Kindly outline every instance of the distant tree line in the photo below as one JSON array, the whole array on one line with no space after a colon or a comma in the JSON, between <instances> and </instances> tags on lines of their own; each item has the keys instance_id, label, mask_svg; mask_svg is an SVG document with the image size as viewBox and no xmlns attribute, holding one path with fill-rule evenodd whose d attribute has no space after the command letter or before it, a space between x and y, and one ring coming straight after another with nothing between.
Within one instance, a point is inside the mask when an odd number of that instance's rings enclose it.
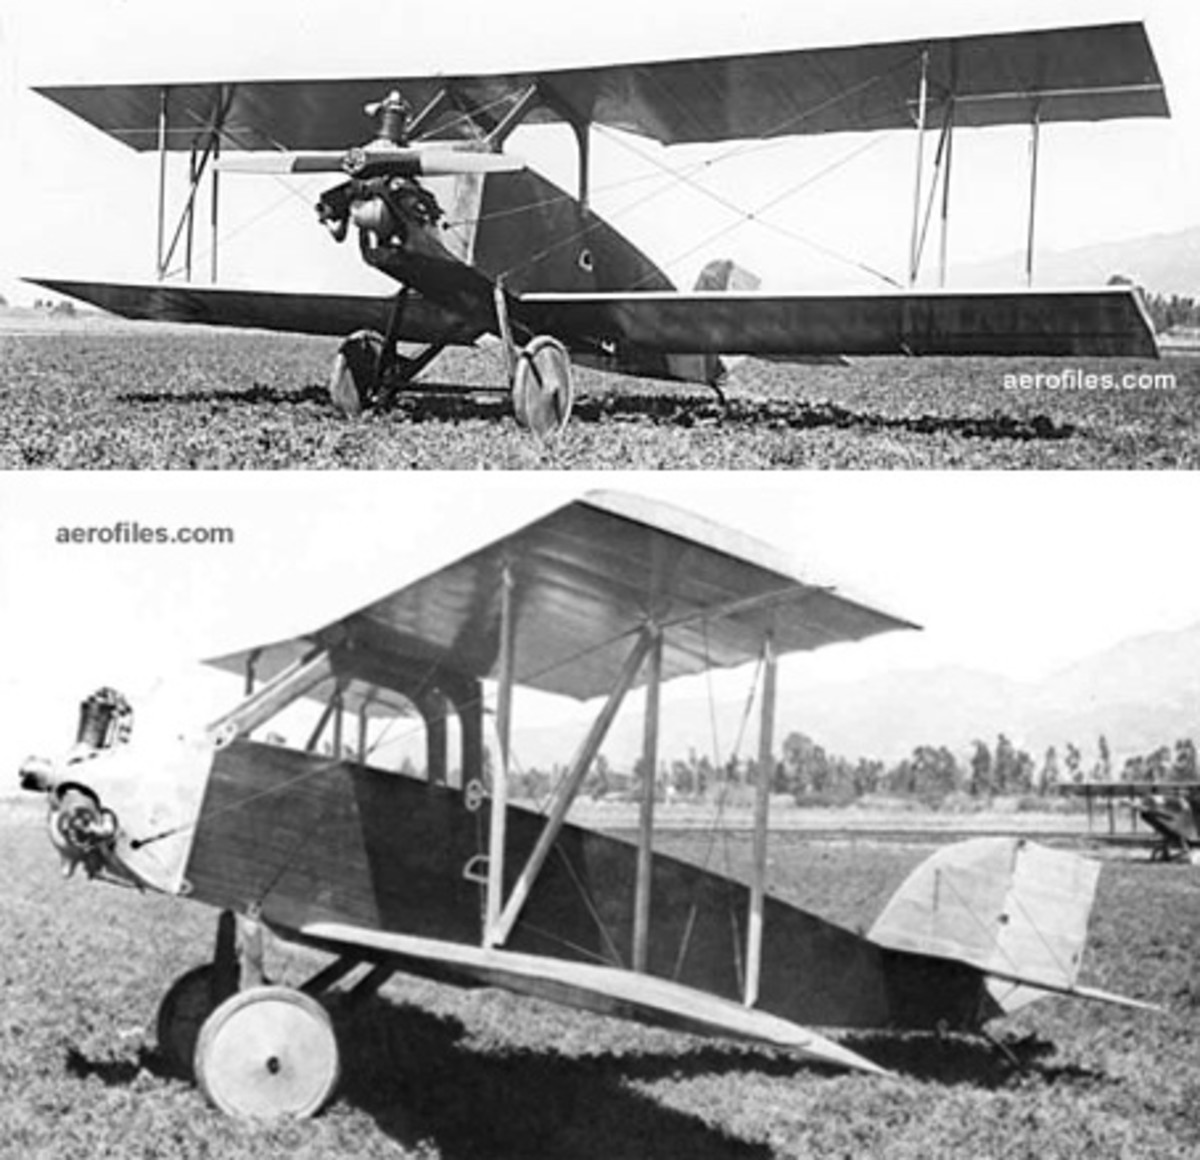
<instances>
[{"instance_id":1,"label":"distant tree line","mask_svg":"<svg viewBox=\"0 0 1200 1160\"><path fill-rule=\"evenodd\" d=\"M1018 748L1003 732L992 745L977 738L965 763L947 746L919 745L907 756L891 764L863 758L853 763L826 754L823 748L801 733L793 733L784 742L776 789L793 795L800 803L850 801L868 794L918 798L932 805L953 794L981 797L1041 793L1058 780L1057 752L1051 747L1041 767L1026 750Z\"/></svg>"},{"instance_id":2,"label":"distant tree line","mask_svg":"<svg viewBox=\"0 0 1200 1160\"><path fill-rule=\"evenodd\" d=\"M1175 295L1168 296L1153 294L1146 297L1146 305L1156 332L1161 333L1177 328L1200 328L1200 304L1194 298Z\"/></svg>"},{"instance_id":3,"label":"distant tree line","mask_svg":"<svg viewBox=\"0 0 1200 1160\"><path fill-rule=\"evenodd\" d=\"M792 797L799 805L845 805L869 795L916 799L935 807L953 795L976 799L1046 796L1062 785L1090 781L1200 782L1200 756L1190 737L1125 760L1117 778L1107 738L1099 736L1095 760L1086 766L1082 749L1074 743L1047 747L1040 761L1001 732L992 743L977 738L962 759L946 746L917 745L908 756L890 762L869 758L848 759L831 753L806 734L792 730L783 741L771 772L771 793ZM759 780L756 760L735 757L721 764L693 750L685 757L662 762L655 778L655 795L658 800L711 802L727 796L742 802ZM630 772L619 772L600 754L584 782L584 793L593 798L640 799L646 771L640 759ZM557 766L548 772L533 768L512 772L509 788L514 797L545 801L565 771Z\"/></svg>"},{"instance_id":4,"label":"distant tree line","mask_svg":"<svg viewBox=\"0 0 1200 1160\"><path fill-rule=\"evenodd\" d=\"M54 316L72 318L76 316L78 312L74 303L68 300L38 299L34 301L34 309L40 311L48 313Z\"/></svg>"},{"instance_id":5,"label":"distant tree line","mask_svg":"<svg viewBox=\"0 0 1200 1160\"><path fill-rule=\"evenodd\" d=\"M1200 328L1200 303L1193 297L1174 294L1169 296L1156 293L1149 293L1139 286L1143 301L1150 316L1156 333L1162 333L1177 328ZM1117 273L1108 280L1108 285L1134 285L1133 280Z\"/></svg>"},{"instance_id":6,"label":"distant tree line","mask_svg":"<svg viewBox=\"0 0 1200 1160\"><path fill-rule=\"evenodd\" d=\"M1189 738L1177 740L1173 748L1163 745L1148 754L1128 758L1123 767L1121 780L1130 781L1165 782L1200 782L1200 767L1195 743Z\"/></svg>"}]
</instances>

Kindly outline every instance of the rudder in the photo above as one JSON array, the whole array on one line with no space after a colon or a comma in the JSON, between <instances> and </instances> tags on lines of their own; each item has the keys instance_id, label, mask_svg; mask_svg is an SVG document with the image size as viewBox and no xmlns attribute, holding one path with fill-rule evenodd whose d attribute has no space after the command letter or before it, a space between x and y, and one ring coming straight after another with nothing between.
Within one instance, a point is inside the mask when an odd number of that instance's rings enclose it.
<instances>
[{"instance_id":1,"label":"rudder","mask_svg":"<svg viewBox=\"0 0 1200 1160\"><path fill-rule=\"evenodd\" d=\"M866 936L880 947L961 961L990 975L988 988L998 1005L1009 1013L1050 991L1071 991L1077 984L1100 867L1098 863L1068 853L1052 850L1022 838L979 838L951 845L935 853L908 875Z\"/></svg>"}]
</instances>

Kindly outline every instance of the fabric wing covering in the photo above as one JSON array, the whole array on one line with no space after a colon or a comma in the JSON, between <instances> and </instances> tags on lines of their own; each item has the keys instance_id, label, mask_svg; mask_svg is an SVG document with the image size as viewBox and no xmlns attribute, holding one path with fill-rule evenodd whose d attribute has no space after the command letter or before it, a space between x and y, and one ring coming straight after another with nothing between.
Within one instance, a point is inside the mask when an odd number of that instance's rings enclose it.
<instances>
[{"instance_id":1,"label":"fabric wing covering","mask_svg":"<svg viewBox=\"0 0 1200 1160\"><path fill-rule=\"evenodd\" d=\"M640 630L651 621L664 629L663 679L756 661L768 633L778 655L916 626L804 579L787 557L766 544L669 505L621 493L597 492L564 506L517 531L305 637L257 649L259 674L267 677L317 644L348 647L392 659L432 663L476 678L494 678L499 672L503 575L507 566L514 584L516 681L519 685L587 700L611 690ZM243 672L247 651L210 662L233 671Z\"/></svg>"},{"instance_id":2,"label":"fabric wing covering","mask_svg":"<svg viewBox=\"0 0 1200 1160\"><path fill-rule=\"evenodd\" d=\"M531 294L520 299L520 313L550 333L592 336L595 341L626 341L645 351L793 356L822 355L1000 356L1157 357L1158 348L1152 324L1137 288L1126 286L1090 290L934 291L866 295L733 293Z\"/></svg>"},{"instance_id":3,"label":"fabric wing covering","mask_svg":"<svg viewBox=\"0 0 1200 1160\"><path fill-rule=\"evenodd\" d=\"M225 326L340 337L363 329L387 333L395 297L251 290L184 284L95 283L49 278L25 279L60 294L79 299L122 317L174 323ZM406 298L398 339L411 342L471 344L482 332L455 313L411 291Z\"/></svg>"},{"instance_id":4,"label":"fabric wing covering","mask_svg":"<svg viewBox=\"0 0 1200 1160\"><path fill-rule=\"evenodd\" d=\"M962 127L1029 123L1035 115L1042 123L1169 115L1162 80L1142 23L1128 22L854 45L827 45L770 52L493 74L291 80L228 80L224 82L43 86L37 91L136 150L158 149L162 112L168 149L187 150L218 128L224 149L341 149L364 137L363 105L398 87L414 110L424 108L445 88L456 98L421 124L422 137L469 137L475 131L460 109L481 109L497 119L534 84L544 98L528 118L531 123L563 121L606 126L671 144L912 128L923 56L927 51L931 126L940 125L953 105L954 124Z\"/></svg>"}]
</instances>

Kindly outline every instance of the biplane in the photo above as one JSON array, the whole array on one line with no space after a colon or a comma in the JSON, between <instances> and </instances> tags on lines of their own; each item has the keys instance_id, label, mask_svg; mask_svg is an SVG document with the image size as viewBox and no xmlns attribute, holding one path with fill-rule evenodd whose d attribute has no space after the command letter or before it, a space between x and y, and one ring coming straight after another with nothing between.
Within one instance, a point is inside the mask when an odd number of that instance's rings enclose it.
<instances>
[{"instance_id":1,"label":"biplane","mask_svg":"<svg viewBox=\"0 0 1200 1160\"><path fill-rule=\"evenodd\" d=\"M1108 816L1108 834L1111 839L1118 838L1113 805L1119 803L1129 809L1135 832L1129 835L1129 840L1135 837L1137 819L1143 821L1152 830L1151 861L1200 861L1200 785L1182 782L1139 781L1101 782L1095 781L1062 786L1063 793L1086 798L1090 832L1094 825L1094 804L1098 799L1106 804Z\"/></svg>"},{"instance_id":2,"label":"biplane","mask_svg":"<svg viewBox=\"0 0 1200 1160\"><path fill-rule=\"evenodd\" d=\"M48 86L37 91L133 149L160 153L157 282L143 285L33 278L46 287L129 317L342 336L330 381L331 397L348 414L386 405L401 390L419 390L418 376L446 346L499 338L517 420L544 434L566 423L573 401L572 362L630 375L721 386L724 354L793 359L855 355L1156 356L1154 333L1135 288L1113 286L1067 292L1032 288L1039 145L1046 124L1169 116L1163 83L1142 23L1109 23L879 43L795 47L771 52L482 74ZM807 134L915 133L916 175L907 270L876 293L782 293L760 289L756 278L727 259L710 262L693 291L679 291L659 267L593 210L590 160L593 129L634 135L665 145L768 141ZM339 243L353 233L361 259L399 285L392 297L264 292L217 286L219 177L226 173L329 174L332 184L316 204L316 217ZM1031 163L1025 288L999 292L947 290L945 273L954 135L960 128L1029 125ZM569 125L577 144L577 188L570 193L527 167L504 147L520 126ZM212 286L191 283L200 192L211 173ZM164 202L168 156L188 155L188 194L171 242ZM938 289L917 286L934 217L942 230ZM185 282L165 281L183 247ZM936 154L929 165L925 139L937 134ZM376 122L373 137L361 120L364 108ZM704 189L686 172L678 180ZM721 159L736 164L737 147Z\"/></svg>"},{"instance_id":3,"label":"biplane","mask_svg":"<svg viewBox=\"0 0 1200 1160\"><path fill-rule=\"evenodd\" d=\"M786 554L695 515L619 492L589 494L317 630L221 656L211 663L246 680L242 700L170 749L139 749L140 724L110 689L85 702L79 742L63 761L27 763L23 784L48 794L50 835L69 869L81 864L89 876L204 903L221 911L213 960L181 977L166 994L157 1017L160 1051L193 1074L218 1108L252 1117L315 1113L330 1097L340 1071L338 1038L321 999L342 985L370 993L396 971L464 986L488 986L674 1029L791 1049L800 1060L879 1074L881 1066L815 1028L973 1030L1046 994L1132 1003L1078 983L1099 864L1020 840L982 839L942 848L912 873L865 934L850 932L769 893L767 851L778 658L915 626L805 577ZM622 702L637 688L644 694L643 770L657 771L662 684L694 673L751 668L760 712L752 871L748 884L656 851L655 776L643 777L635 842L573 824L568 816ZM509 802L514 697L533 689L594 704L594 717L542 812ZM264 932L332 956L301 988L263 981ZM386 769L376 753L382 732L398 719L423 723L423 769ZM291 707L311 702L313 721L300 744L261 736Z\"/></svg>"}]
</instances>

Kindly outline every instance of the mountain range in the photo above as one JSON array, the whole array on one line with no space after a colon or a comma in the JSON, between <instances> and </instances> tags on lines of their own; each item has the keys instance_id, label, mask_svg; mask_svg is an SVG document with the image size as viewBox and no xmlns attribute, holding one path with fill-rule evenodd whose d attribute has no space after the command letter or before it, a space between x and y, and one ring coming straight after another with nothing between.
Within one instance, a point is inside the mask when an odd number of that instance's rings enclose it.
<instances>
[{"instance_id":1,"label":"mountain range","mask_svg":"<svg viewBox=\"0 0 1200 1160\"><path fill-rule=\"evenodd\" d=\"M1000 732L1040 761L1048 746L1056 746L1061 757L1068 742L1082 749L1085 771L1096 761L1099 736L1106 736L1118 772L1127 757L1148 752L1187 736L1200 740L1200 626L1131 638L1038 681L1023 681L958 666L893 672L856 681L780 689L776 724L778 742L794 731L806 733L830 753L848 758L871 757L894 763L920 745L946 746L964 757L977 737L992 746ZM713 721L720 739L737 737L745 705L695 700L672 703L663 713L660 741L661 759L686 758L690 750L712 757ZM581 733L578 724L523 729L518 742L521 764L545 769L568 760ZM602 751L614 768L630 768L641 748L640 714L630 712L619 717Z\"/></svg>"},{"instance_id":2,"label":"mountain range","mask_svg":"<svg viewBox=\"0 0 1200 1160\"><path fill-rule=\"evenodd\" d=\"M1161 233L1062 251L1042 249L1036 253L1035 285L1046 288L1073 286L1078 287L1104 285L1113 275L1123 275L1150 292L1170 296L1200 297L1200 226L1173 232ZM1022 284L1024 273L1024 255L1016 252L1003 258L952 267L950 286L1009 287Z\"/></svg>"}]
</instances>

